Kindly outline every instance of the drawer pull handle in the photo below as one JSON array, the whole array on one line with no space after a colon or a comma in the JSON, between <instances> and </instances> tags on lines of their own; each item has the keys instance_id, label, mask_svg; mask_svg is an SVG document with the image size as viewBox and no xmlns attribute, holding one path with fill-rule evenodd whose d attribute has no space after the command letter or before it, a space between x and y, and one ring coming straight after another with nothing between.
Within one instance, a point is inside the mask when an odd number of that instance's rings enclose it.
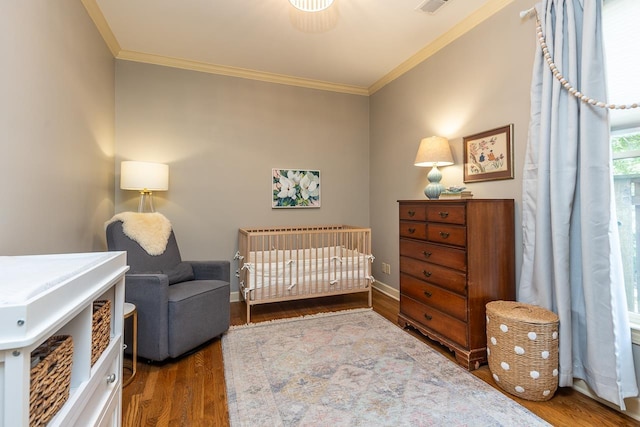
<instances>
[{"instance_id":1,"label":"drawer pull handle","mask_svg":"<svg viewBox=\"0 0 640 427\"><path fill-rule=\"evenodd\" d=\"M449 213L445 211L440 211L442 212L439 212L440 217L443 218L447 218L449 214Z\"/></svg>"},{"instance_id":2,"label":"drawer pull handle","mask_svg":"<svg viewBox=\"0 0 640 427\"><path fill-rule=\"evenodd\" d=\"M425 313L424 316L426 319L430 321L431 319L432 321L432 316L428 314Z\"/></svg>"},{"instance_id":3,"label":"drawer pull handle","mask_svg":"<svg viewBox=\"0 0 640 427\"><path fill-rule=\"evenodd\" d=\"M425 296L429 298L432 297L432 293L428 291L424 291Z\"/></svg>"},{"instance_id":4,"label":"drawer pull handle","mask_svg":"<svg viewBox=\"0 0 640 427\"><path fill-rule=\"evenodd\" d=\"M422 272L425 277L429 277L433 274L431 272L424 270L422 271L424 272Z\"/></svg>"},{"instance_id":5,"label":"drawer pull handle","mask_svg":"<svg viewBox=\"0 0 640 427\"><path fill-rule=\"evenodd\" d=\"M410 217L414 217L416 212L414 211L408 211L408 216Z\"/></svg>"},{"instance_id":6,"label":"drawer pull handle","mask_svg":"<svg viewBox=\"0 0 640 427\"><path fill-rule=\"evenodd\" d=\"M431 252L423 251L422 250L422 254L423 254L425 258L429 258L432 254Z\"/></svg>"},{"instance_id":7,"label":"drawer pull handle","mask_svg":"<svg viewBox=\"0 0 640 427\"><path fill-rule=\"evenodd\" d=\"M450 233L446 232L442 232L442 231L439 233L442 238L445 239L449 237Z\"/></svg>"},{"instance_id":8,"label":"drawer pull handle","mask_svg":"<svg viewBox=\"0 0 640 427\"><path fill-rule=\"evenodd\" d=\"M116 380L116 375L115 373L111 373L106 379L107 384L111 384L115 382Z\"/></svg>"},{"instance_id":9,"label":"drawer pull handle","mask_svg":"<svg viewBox=\"0 0 640 427\"><path fill-rule=\"evenodd\" d=\"M415 233L416 229L414 228L409 228L408 230L409 234L411 234Z\"/></svg>"}]
</instances>

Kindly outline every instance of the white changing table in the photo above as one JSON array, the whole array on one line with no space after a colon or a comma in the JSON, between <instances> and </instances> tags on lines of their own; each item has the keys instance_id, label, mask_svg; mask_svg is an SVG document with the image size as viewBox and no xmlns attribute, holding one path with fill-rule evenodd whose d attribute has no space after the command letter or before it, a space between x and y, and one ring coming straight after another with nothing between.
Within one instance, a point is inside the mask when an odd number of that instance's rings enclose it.
<instances>
[{"instance_id":1,"label":"white changing table","mask_svg":"<svg viewBox=\"0 0 640 427\"><path fill-rule=\"evenodd\" d=\"M124 301L124 274L128 269L125 252L105 252L76 254L0 257L0 427L28 426L29 422L30 368L30 353L51 335L72 335L74 348L69 399L47 425L52 426L121 426L123 305ZM92 302L105 299L112 301L110 343L95 364L91 367Z\"/></svg>"}]
</instances>

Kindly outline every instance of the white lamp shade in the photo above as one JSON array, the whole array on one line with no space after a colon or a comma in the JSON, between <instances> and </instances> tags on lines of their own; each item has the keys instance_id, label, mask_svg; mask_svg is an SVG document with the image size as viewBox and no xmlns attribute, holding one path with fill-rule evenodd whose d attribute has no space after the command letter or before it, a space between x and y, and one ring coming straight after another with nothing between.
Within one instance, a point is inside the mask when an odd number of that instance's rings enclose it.
<instances>
[{"instance_id":1,"label":"white lamp shade","mask_svg":"<svg viewBox=\"0 0 640 427\"><path fill-rule=\"evenodd\" d=\"M446 166L454 164L453 159L448 140L443 137L434 136L422 139L413 165L421 167L427 167L436 165L441 166Z\"/></svg>"},{"instance_id":2,"label":"white lamp shade","mask_svg":"<svg viewBox=\"0 0 640 427\"><path fill-rule=\"evenodd\" d=\"M168 165L164 164L147 162L133 161L123 161L121 164L121 177L120 188L124 190L133 190L164 191L168 190L168 184L169 172Z\"/></svg>"}]
</instances>

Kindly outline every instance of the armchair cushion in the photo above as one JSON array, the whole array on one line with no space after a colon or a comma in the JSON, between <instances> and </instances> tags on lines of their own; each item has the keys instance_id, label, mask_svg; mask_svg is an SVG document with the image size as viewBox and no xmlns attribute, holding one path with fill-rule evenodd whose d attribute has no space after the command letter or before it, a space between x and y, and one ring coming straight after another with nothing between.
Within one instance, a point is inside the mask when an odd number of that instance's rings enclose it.
<instances>
[{"instance_id":1,"label":"armchair cushion","mask_svg":"<svg viewBox=\"0 0 640 427\"><path fill-rule=\"evenodd\" d=\"M195 276L195 280L220 280L228 282L230 281L230 262L226 261L186 261L191 264Z\"/></svg>"},{"instance_id":2,"label":"armchair cushion","mask_svg":"<svg viewBox=\"0 0 640 427\"><path fill-rule=\"evenodd\" d=\"M179 283L169 287L169 294L168 305L170 322L169 327L170 344L169 357L176 357L196 347L206 341L225 332L229 328L230 314L230 307L229 300L230 296L229 283L224 281L216 280L197 280L188 282ZM220 301L226 301L226 304L220 304Z\"/></svg>"},{"instance_id":3,"label":"armchair cushion","mask_svg":"<svg viewBox=\"0 0 640 427\"><path fill-rule=\"evenodd\" d=\"M193 269L191 264L187 262L182 262L173 267L173 268L161 271L158 273L167 274L169 286L170 285L183 282L191 281L195 278Z\"/></svg>"}]
</instances>

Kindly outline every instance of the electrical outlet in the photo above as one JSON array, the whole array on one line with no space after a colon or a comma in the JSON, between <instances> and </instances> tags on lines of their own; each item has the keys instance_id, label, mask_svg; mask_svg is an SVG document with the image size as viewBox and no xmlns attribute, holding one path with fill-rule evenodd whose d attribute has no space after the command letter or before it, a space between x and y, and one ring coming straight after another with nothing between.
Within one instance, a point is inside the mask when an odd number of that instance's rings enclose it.
<instances>
[{"instance_id":1,"label":"electrical outlet","mask_svg":"<svg viewBox=\"0 0 640 427\"><path fill-rule=\"evenodd\" d=\"M390 274L390 264L382 262L382 272L386 274Z\"/></svg>"}]
</instances>

